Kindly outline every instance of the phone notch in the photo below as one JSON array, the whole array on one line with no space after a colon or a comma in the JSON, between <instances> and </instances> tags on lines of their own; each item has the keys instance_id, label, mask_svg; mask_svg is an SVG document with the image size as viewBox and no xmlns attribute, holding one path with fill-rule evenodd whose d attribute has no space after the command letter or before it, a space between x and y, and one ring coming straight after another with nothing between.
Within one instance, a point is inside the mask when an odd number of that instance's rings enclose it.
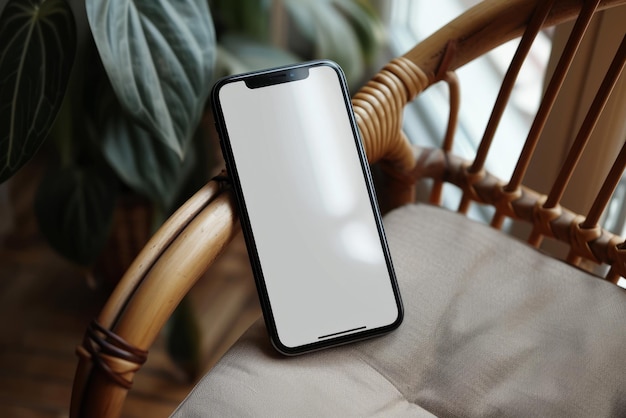
<instances>
[{"instance_id":1,"label":"phone notch","mask_svg":"<svg viewBox=\"0 0 626 418\"><path fill-rule=\"evenodd\" d=\"M309 77L309 68L305 67L296 67L294 68L289 68L278 71L265 73L250 77L244 80L248 88L254 89L279 84L291 82L305 79Z\"/></svg>"}]
</instances>

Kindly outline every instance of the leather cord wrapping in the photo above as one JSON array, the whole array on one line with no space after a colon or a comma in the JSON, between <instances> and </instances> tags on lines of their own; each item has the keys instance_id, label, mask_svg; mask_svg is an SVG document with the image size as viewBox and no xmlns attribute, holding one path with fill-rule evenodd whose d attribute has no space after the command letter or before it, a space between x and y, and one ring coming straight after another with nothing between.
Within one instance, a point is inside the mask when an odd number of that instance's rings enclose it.
<instances>
[{"instance_id":1,"label":"leather cord wrapping","mask_svg":"<svg viewBox=\"0 0 626 418\"><path fill-rule=\"evenodd\" d=\"M125 378L124 374L131 372L136 372L145 362L147 358L148 352L133 346L123 339L111 331L103 327L94 319L87 329L84 340L82 345L77 348L77 355L88 359L108 377L114 382L125 389L130 389L132 386L132 380Z\"/></svg>"}]
</instances>

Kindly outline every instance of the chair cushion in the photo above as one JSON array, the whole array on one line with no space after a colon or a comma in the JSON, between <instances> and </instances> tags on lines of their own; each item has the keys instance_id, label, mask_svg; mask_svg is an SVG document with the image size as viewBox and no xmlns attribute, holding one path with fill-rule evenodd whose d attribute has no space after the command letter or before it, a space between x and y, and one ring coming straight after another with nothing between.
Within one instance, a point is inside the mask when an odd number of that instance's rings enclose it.
<instances>
[{"instance_id":1,"label":"chair cushion","mask_svg":"<svg viewBox=\"0 0 626 418\"><path fill-rule=\"evenodd\" d=\"M261 321L253 325L210 373L204 377L177 410L174 416L273 416L358 416L403 417L414 416L487 417L491 416L586 417L626 416L626 326L626 294L620 288L547 256L519 241L491 228L444 209L423 205L410 205L389 213L384 222L405 308L405 319L399 329L387 335L366 341L291 358L274 353Z\"/></svg>"}]
</instances>

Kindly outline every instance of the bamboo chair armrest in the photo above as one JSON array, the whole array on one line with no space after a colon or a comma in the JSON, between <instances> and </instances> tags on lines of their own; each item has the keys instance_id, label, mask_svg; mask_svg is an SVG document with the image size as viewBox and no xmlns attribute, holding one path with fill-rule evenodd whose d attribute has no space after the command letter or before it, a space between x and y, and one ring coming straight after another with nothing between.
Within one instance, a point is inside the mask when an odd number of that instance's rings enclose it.
<instances>
[{"instance_id":1,"label":"bamboo chair armrest","mask_svg":"<svg viewBox=\"0 0 626 418\"><path fill-rule=\"evenodd\" d=\"M94 322L95 329L88 331L82 344L77 350L79 358L72 395L71 416L119 416L123 403L136 371L140 368L143 361L141 354L145 354L176 307L197 280L219 255L239 229L234 200L223 177L210 182L198 192L169 219L150 240L128 270L109 299L98 318ZM100 329L111 330L107 336Z\"/></svg>"},{"instance_id":2,"label":"bamboo chair armrest","mask_svg":"<svg viewBox=\"0 0 626 418\"><path fill-rule=\"evenodd\" d=\"M446 25L426 39L420 42L403 56L421 68L431 81L437 81L437 74L442 75L441 66L446 49L450 40L456 40L456 51L454 55L446 65L447 70L454 71L494 48L522 35L529 20L537 4L544 0L484 0ZM550 27L576 18L584 2L580 0L556 0L542 27ZM624 0L601 0L598 6L598 10L608 9L626 3Z\"/></svg>"}]
</instances>

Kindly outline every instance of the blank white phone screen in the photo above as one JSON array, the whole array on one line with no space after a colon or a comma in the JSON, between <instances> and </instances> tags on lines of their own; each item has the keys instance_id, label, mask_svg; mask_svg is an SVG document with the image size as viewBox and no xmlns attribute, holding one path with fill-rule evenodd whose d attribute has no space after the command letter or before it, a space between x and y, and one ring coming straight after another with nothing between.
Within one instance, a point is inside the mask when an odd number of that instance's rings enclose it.
<instances>
[{"instance_id":1,"label":"blank white phone screen","mask_svg":"<svg viewBox=\"0 0 626 418\"><path fill-rule=\"evenodd\" d=\"M308 77L295 81L250 89L243 80L223 85L219 93L225 124L242 190L279 340L284 345L291 348L321 341L327 338L391 325L398 318L399 312L365 180L338 75L333 68L324 65L310 68Z\"/></svg>"}]
</instances>

